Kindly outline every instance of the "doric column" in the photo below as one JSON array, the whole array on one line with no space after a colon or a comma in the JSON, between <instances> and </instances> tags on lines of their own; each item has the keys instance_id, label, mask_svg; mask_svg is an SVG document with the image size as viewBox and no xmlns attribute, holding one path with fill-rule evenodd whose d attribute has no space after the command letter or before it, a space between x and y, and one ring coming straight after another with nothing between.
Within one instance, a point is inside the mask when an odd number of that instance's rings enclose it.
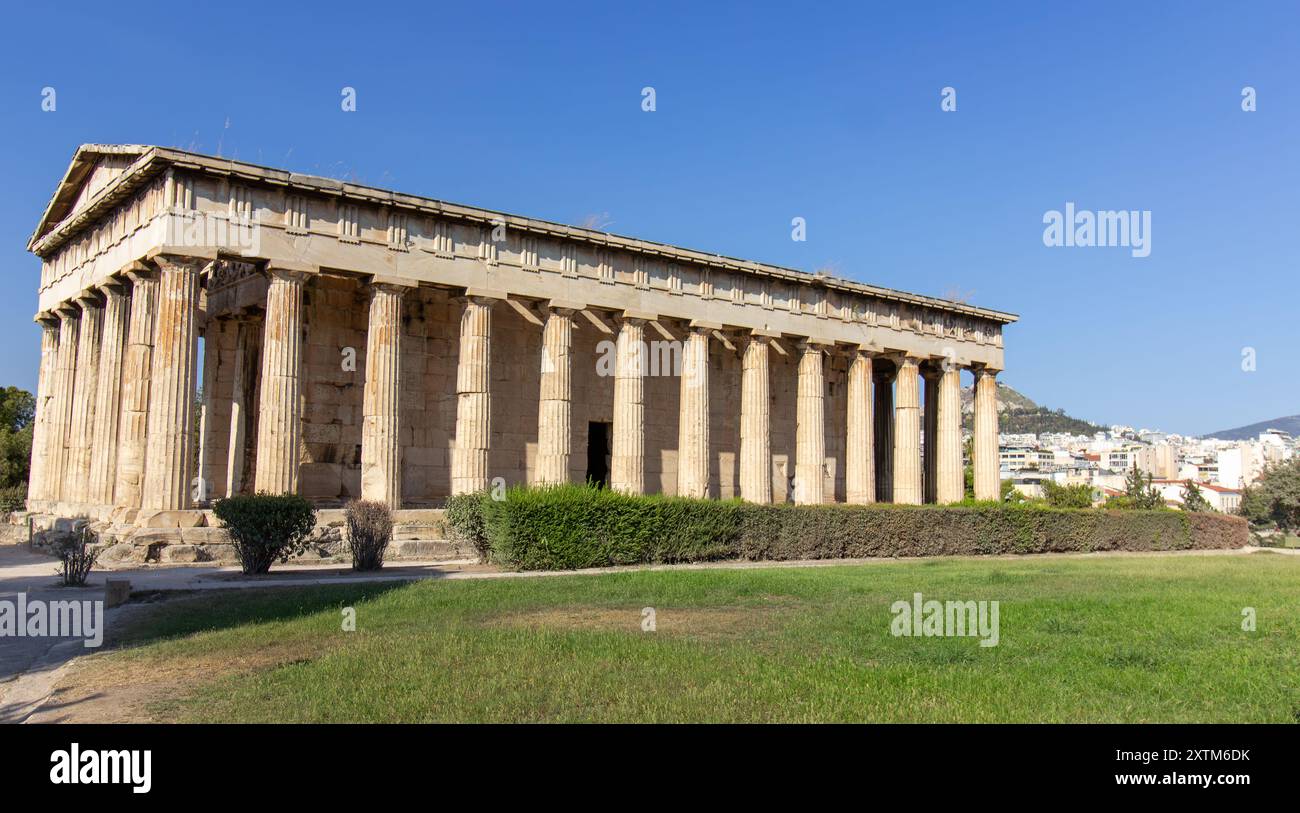
<instances>
[{"instance_id":1,"label":"doric column","mask_svg":"<svg viewBox=\"0 0 1300 813\"><path fill-rule=\"evenodd\" d=\"M919 368L920 374L924 384L924 403L922 417L923 424L922 439L922 461L923 467L922 486L922 502L927 503L936 503L937 485L937 455L938 409L940 373L927 365Z\"/></svg>"},{"instance_id":2,"label":"doric column","mask_svg":"<svg viewBox=\"0 0 1300 813\"><path fill-rule=\"evenodd\" d=\"M247 430L251 405L255 397L252 385L256 375L258 357L260 352L259 331L256 324L241 318L236 324L235 351L232 372L232 384L231 407L227 454L226 477L224 492L227 496L236 496L244 491L247 450Z\"/></svg>"},{"instance_id":3,"label":"doric column","mask_svg":"<svg viewBox=\"0 0 1300 813\"><path fill-rule=\"evenodd\" d=\"M998 500L1000 496L998 420L996 385L996 376L999 371L985 367L975 368L973 456L975 499L980 500Z\"/></svg>"},{"instance_id":4,"label":"doric column","mask_svg":"<svg viewBox=\"0 0 1300 813\"><path fill-rule=\"evenodd\" d=\"M144 480L155 324L157 311L159 280L156 271L134 270L127 275L131 281L127 341L123 362L119 443L116 466L115 503L131 508L141 508Z\"/></svg>"},{"instance_id":5,"label":"doric column","mask_svg":"<svg viewBox=\"0 0 1300 813\"><path fill-rule=\"evenodd\" d=\"M961 401L960 368L950 361L945 361L939 384L937 419L936 470L937 475L936 502L943 504L959 502L964 498L964 477L961 438Z\"/></svg>"},{"instance_id":6,"label":"doric column","mask_svg":"<svg viewBox=\"0 0 1300 813\"><path fill-rule=\"evenodd\" d=\"M629 494L643 494L645 489L644 426L644 376L646 351L643 339L644 319L626 317L622 319L617 339L614 389L611 488Z\"/></svg>"},{"instance_id":7,"label":"doric column","mask_svg":"<svg viewBox=\"0 0 1300 813\"><path fill-rule=\"evenodd\" d=\"M111 280L100 287L105 297L104 316L95 401L97 405L94 415L93 444L90 461L90 486L88 501L99 506L114 506L119 423L121 412L121 394L122 372L128 321L128 302L124 284L119 280Z\"/></svg>"},{"instance_id":8,"label":"doric column","mask_svg":"<svg viewBox=\"0 0 1300 813\"><path fill-rule=\"evenodd\" d=\"M896 404L894 409L893 502L901 504L920 504L922 500L921 463L920 456L920 419L918 359L905 356L899 359L896 392Z\"/></svg>"},{"instance_id":9,"label":"doric column","mask_svg":"<svg viewBox=\"0 0 1300 813\"><path fill-rule=\"evenodd\" d=\"M53 401L52 420L50 424L47 470L49 486L49 500L56 502L65 502L72 499L73 493L68 476L70 460L75 377L80 328L80 310L66 303L57 310L60 319L59 342Z\"/></svg>"},{"instance_id":10,"label":"doric column","mask_svg":"<svg viewBox=\"0 0 1300 813\"><path fill-rule=\"evenodd\" d=\"M755 335L746 344L742 364L740 445L740 479L742 500L765 504L772 502L772 485L769 358L770 341L766 336Z\"/></svg>"},{"instance_id":11,"label":"doric column","mask_svg":"<svg viewBox=\"0 0 1300 813\"><path fill-rule=\"evenodd\" d=\"M532 482L539 485L568 483L569 478L572 438L572 383L571 379L572 357L573 309L551 305L543 329L539 394L538 447Z\"/></svg>"},{"instance_id":12,"label":"doric column","mask_svg":"<svg viewBox=\"0 0 1300 813\"><path fill-rule=\"evenodd\" d=\"M64 499L83 504L90 499L90 463L96 407L97 385L104 310L104 304L96 293L88 291L78 298L81 313L73 398L69 465L65 477L71 493Z\"/></svg>"},{"instance_id":13,"label":"doric column","mask_svg":"<svg viewBox=\"0 0 1300 813\"><path fill-rule=\"evenodd\" d=\"M893 366L884 366L875 373L874 401L875 451L876 499L880 502L893 502L893 427L894 423L893 392L896 370ZM876 365L879 369L883 365Z\"/></svg>"},{"instance_id":14,"label":"doric column","mask_svg":"<svg viewBox=\"0 0 1300 813\"><path fill-rule=\"evenodd\" d=\"M189 506L189 463L192 458L197 342L196 320L201 270L206 262L188 257L160 255L155 258L160 270L148 401L147 440L142 508L164 510L184 509Z\"/></svg>"},{"instance_id":15,"label":"doric column","mask_svg":"<svg viewBox=\"0 0 1300 813\"><path fill-rule=\"evenodd\" d=\"M402 302L407 286L381 283L371 285L363 405L361 491L363 499L381 502L393 509L399 508L401 501L401 461L400 424Z\"/></svg>"},{"instance_id":16,"label":"doric column","mask_svg":"<svg viewBox=\"0 0 1300 813\"><path fill-rule=\"evenodd\" d=\"M856 350L848 372L846 460L846 499L848 503L865 504L875 502L875 470L873 434L873 409L872 360L865 351Z\"/></svg>"},{"instance_id":17,"label":"doric column","mask_svg":"<svg viewBox=\"0 0 1300 813\"><path fill-rule=\"evenodd\" d=\"M800 344L801 354L798 370L796 409L796 463L794 500L796 504L821 504L824 498L825 424L824 403L825 391L823 367L824 349L816 343L805 341Z\"/></svg>"},{"instance_id":18,"label":"doric column","mask_svg":"<svg viewBox=\"0 0 1300 813\"><path fill-rule=\"evenodd\" d=\"M42 313L35 318L41 329L41 355L36 398L28 492L29 508L36 509L36 503L43 503L48 500L49 484L46 474L49 455L49 425L51 418L53 398L52 390L55 384L58 352L59 322L52 314Z\"/></svg>"},{"instance_id":19,"label":"doric column","mask_svg":"<svg viewBox=\"0 0 1300 813\"><path fill-rule=\"evenodd\" d=\"M709 489L709 335L714 327L692 324L683 349L680 383L677 488L678 496L701 498L707 497Z\"/></svg>"},{"instance_id":20,"label":"doric column","mask_svg":"<svg viewBox=\"0 0 1300 813\"><path fill-rule=\"evenodd\" d=\"M455 444L452 465L452 494L458 494L485 491L488 487L488 474L490 439L490 351L492 299L478 296L467 296L461 320L459 358L457 373L457 416Z\"/></svg>"},{"instance_id":21,"label":"doric column","mask_svg":"<svg viewBox=\"0 0 1300 813\"><path fill-rule=\"evenodd\" d=\"M302 303L306 274L300 271L271 268L262 346L261 384L254 479L256 490L276 494L297 493L301 429L301 367L303 318Z\"/></svg>"}]
</instances>

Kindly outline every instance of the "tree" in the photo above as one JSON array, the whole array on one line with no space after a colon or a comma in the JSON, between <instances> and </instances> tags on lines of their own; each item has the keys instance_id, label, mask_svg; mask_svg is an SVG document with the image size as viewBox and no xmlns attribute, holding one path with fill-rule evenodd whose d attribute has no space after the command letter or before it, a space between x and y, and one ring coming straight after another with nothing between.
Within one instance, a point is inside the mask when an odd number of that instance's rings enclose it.
<instances>
[{"instance_id":1,"label":"tree","mask_svg":"<svg viewBox=\"0 0 1300 813\"><path fill-rule=\"evenodd\" d=\"M1050 479L1041 481L1044 498L1049 505L1059 508L1091 508L1093 491L1091 485L1085 484L1061 485Z\"/></svg>"},{"instance_id":2,"label":"tree","mask_svg":"<svg viewBox=\"0 0 1300 813\"><path fill-rule=\"evenodd\" d=\"M1183 510L1193 512L1209 512L1214 510L1210 503L1204 496L1199 488L1193 480L1187 480L1182 494L1183 506Z\"/></svg>"},{"instance_id":3,"label":"tree","mask_svg":"<svg viewBox=\"0 0 1300 813\"><path fill-rule=\"evenodd\" d=\"M1150 474L1143 474L1134 463L1126 475L1124 495L1110 498L1106 503L1107 507L1123 509L1136 509L1151 510L1165 507L1164 499L1160 491L1152 485L1153 479Z\"/></svg>"},{"instance_id":4,"label":"tree","mask_svg":"<svg viewBox=\"0 0 1300 813\"><path fill-rule=\"evenodd\" d=\"M32 446L33 426L35 411L35 400L32 394L19 387L0 387L0 488L25 487L28 479Z\"/></svg>"},{"instance_id":5,"label":"tree","mask_svg":"<svg viewBox=\"0 0 1300 813\"><path fill-rule=\"evenodd\" d=\"M1268 467L1256 482L1244 490L1239 513L1256 525L1274 524L1283 531L1300 529L1300 457L1288 462Z\"/></svg>"}]
</instances>

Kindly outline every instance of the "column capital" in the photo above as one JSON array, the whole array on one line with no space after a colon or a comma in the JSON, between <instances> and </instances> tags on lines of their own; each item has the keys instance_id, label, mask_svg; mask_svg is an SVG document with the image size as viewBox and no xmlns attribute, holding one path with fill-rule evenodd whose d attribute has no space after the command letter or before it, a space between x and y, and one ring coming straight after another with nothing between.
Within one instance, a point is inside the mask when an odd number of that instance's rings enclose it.
<instances>
[{"instance_id":1,"label":"column capital","mask_svg":"<svg viewBox=\"0 0 1300 813\"><path fill-rule=\"evenodd\" d=\"M216 261L217 254L215 249L193 248L180 248L168 246L151 249L146 255L145 259L161 269L192 270L199 270Z\"/></svg>"},{"instance_id":2,"label":"column capital","mask_svg":"<svg viewBox=\"0 0 1300 813\"><path fill-rule=\"evenodd\" d=\"M969 368L975 377L988 377L992 378L997 376L1003 370L986 364L974 364Z\"/></svg>"},{"instance_id":3,"label":"column capital","mask_svg":"<svg viewBox=\"0 0 1300 813\"><path fill-rule=\"evenodd\" d=\"M573 300L551 299L553 300L545 300L541 303L542 307L552 311L558 312L564 315L571 316L587 308L587 304Z\"/></svg>"},{"instance_id":4,"label":"column capital","mask_svg":"<svg viewBox=\"0 0 1300 813\"><path fill-rule=\"evenodd\" d=\"M311 273L301 268L289 267L285 267L278 265L268 265L266 272L268 276L271 280L281 280L298 283L304 282Z\"/></svg>"},{"instance_id":5,"label":"column capital","mask_svg":"<svg viewBox=\"0 0 1300 813\"><path fill-rule=\"evenodd\" d=\"M40 311L33 318L34 322L41 325L46 328L57 327L59 320L58 316L53 311Z\"/></svg>"},{"instance_id":6,"label":"column capital","mask_svg":"<svg viewBox=\"0 0 1300 813\"><path fill-rule=\"evenodd\" d=\"M59 319L64 322L78 319L80 317L81 309L74 301L65 301L58 304L53 310Z\"/></svg>"},{"instance_id":7,"label":"column capital","mask_svg":"<svg viewBox=\"0 0 1300 813\"><path fill-rule=\"evenodd\" d=\"M79 293L74 299L83 310L90 307L102 307L103 303L103 295L95 288L88 288Z\"/></svg>"},{"instance_id":8,"label":"column capital","mask_svg":"<svg viewBox=\"0 0 1300 813\"><path fill-rule=\"evenodd\" d=\"M113 275L102 281L95 286L98 291L106 296L115 295L124 295L127 284L126 280L119 276Z\"/></svg>"},{"instance_id":9,"label":"column capital","mask_svg":"<svg viewBox=\"0 0 1300 813\"><path fill-rule=\"evenodd\" d=\"M658 314L643 311L631 310L624 310L617 314L615 318L619 321L634 324L644 324L651 321L656 321L660 318Z\"/></svg>"},{"instance_id":10,"label":"column capital","mask_svg":"<svg viewBox=\"0 0 1300 813\"><path fill-rule=\"evenodd\" d=\"M418 284L386 277L375 276L375 277L363 283L362 287L372 293L377 292L387 293L402 297L407 293L416 289Z\"/></svg>"},{"instance_id":11,"label":"column capital","mask_svg":"<svg viewBox=\"0 0 1300 813\"><path fill-rule=\"evenodd\" d=\"M822 353L833 349L834 343L832 340L815 337L799 337L796 341L796 345L802 353L806 353L813 352Z\"/></svg>"},{"instance_id":12,"label":"column capital","mask_svg":"<svg viewBox=\"0 0 1300 813\"><path fill-rule=\"evenodd\" d=\"M155 280L158 278L158 270L136 263L134 267L130 268L124 272L127 279L134 284L137 283Z\"/></svg>"}]
</instances>

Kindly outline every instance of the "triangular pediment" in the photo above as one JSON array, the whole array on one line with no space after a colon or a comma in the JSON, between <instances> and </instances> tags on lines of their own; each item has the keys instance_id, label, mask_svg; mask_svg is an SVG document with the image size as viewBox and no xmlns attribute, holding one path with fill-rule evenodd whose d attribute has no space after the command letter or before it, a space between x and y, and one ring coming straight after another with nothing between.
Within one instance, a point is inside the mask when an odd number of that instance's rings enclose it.
<instances>
[{"instance_id":1,"label":"triangular pediment","mask_svg":"<svg viewBox=\"0 0 1300 813\"><path fill-rule=\"evenodd\" d=\"M92 144L81 146L74 156L67 171L55 191L32 238L33 243L52 230L65 220L87 206L101 190L126 171L139 157L150 149L146 146L128 145L101 145Z\"/></svg>"}]
</instances>

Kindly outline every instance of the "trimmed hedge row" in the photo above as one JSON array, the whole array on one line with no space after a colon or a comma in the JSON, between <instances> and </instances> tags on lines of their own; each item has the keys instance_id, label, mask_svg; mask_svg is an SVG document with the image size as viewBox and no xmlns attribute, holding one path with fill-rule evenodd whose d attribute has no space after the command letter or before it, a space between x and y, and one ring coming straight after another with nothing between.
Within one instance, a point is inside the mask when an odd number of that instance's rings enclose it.
<instances>
[{"instance_id":1,"label":"trimmed hedge row","mask_svg":"<svg viewBox=\"0 0 1300 813\"><path fill-rule=\"evenodd\" d=\"M625 564L691 562L724 559L777 560L1130 550L1139 551L1234 548L1250 544L1247 523L1238 517L1177 511L1069 509L993 504L973 506L823 505L816 506L774 505L655 496L629 496L579 485L510 489L500 501L483 494L461 499L448 518L454 529L500 565L523 570L557 570Z\"/></svg>"}]
</instances>

